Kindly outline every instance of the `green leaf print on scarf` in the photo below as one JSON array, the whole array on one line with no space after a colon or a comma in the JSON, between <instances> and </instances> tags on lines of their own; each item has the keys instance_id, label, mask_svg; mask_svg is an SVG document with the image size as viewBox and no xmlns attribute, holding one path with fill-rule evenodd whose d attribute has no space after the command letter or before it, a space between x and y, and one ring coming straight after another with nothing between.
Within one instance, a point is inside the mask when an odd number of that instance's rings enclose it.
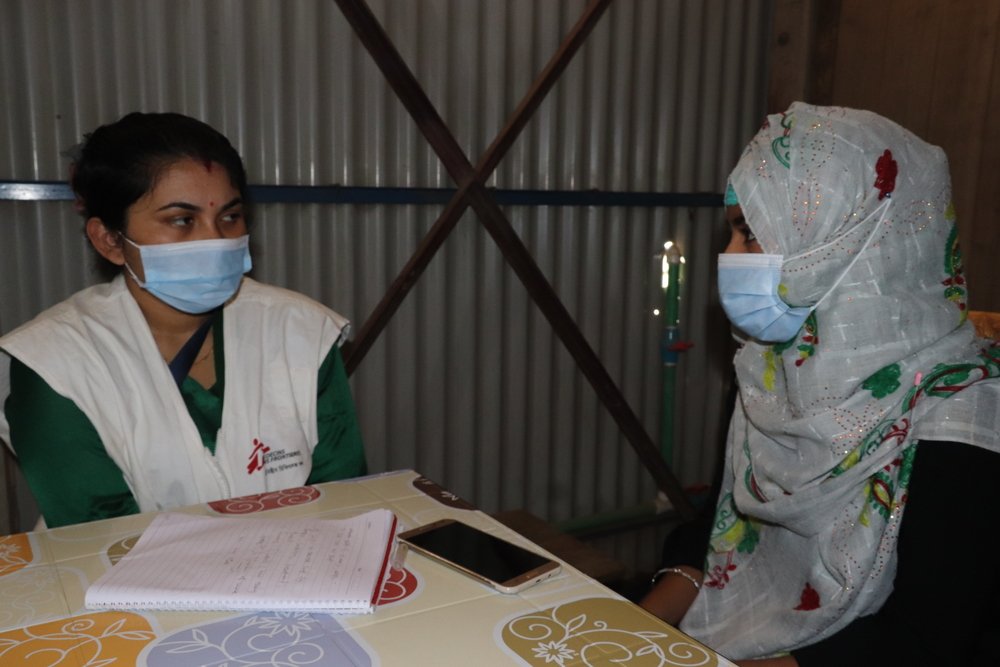
<instances>
[{"instance_id":1,"label":"green leaf print on scarf","mask_svg":"<svg viewBox=\"0 0 1000 667\"><path fill-rule=\"evenodd\" d=\"M717 507L710 543L712 550L721 553L736 551L742 553L749 554L754 551L760 539L759 530L759 524L740 513L736 506L731 492L727 492L720 500ZM758 499L764 501L763 496L753 480L752 466L749 466L746 473L745 484ZM749 442L745 440L743 447L745 455L749 457Z\"/></svg>"},{"instance_id":2,"label":"green leaf print on scarf","mask_svg":"<svg viewBox=\"0 0 1000 667\"><path fill-rule=\"evenodd\" d=\"M885 419L872 429L855 448L830 471L830 477L839 476L851 468L864 458L872 453L883 443L894 438L899 444L905 440L910 428L910 421L906 417L897 420L890 417Z\"/></svg>"},{"instance_id":3,"label":"green leaf print on scarf","mask_svg":"<svg viewBox=\"0 0 1000 667\"><path fill-rule=\"evenodd\" d=\"M884 420L865 437L861 444L849 453L831 472L831 476L837 476L852 467L887 441L894 440L899 445L906 441L910 427L910 420L907 415L922 397L931 396L946 398L954 395L960 390L984 379L1000 377L1000 344L983 350L979 357L983 363L939 364L925 376L918 376L920 382L908 391L902 403L899 417L895 421L891 418ZM907 487L916 450L916 443L910 443L890 465L872 475L865 492L867 501L859 519L863 525L870 525L869 509L873 509L887 520L894 509L902 504L903 493ZM875 380L880 375L890 376L885 367L862 385L870 390L869 381L876 386L886 382L885 377Z\"/></svg>"},{"instance_id":4,"label":"green leaf print on scarf","mask_svg":"<svg viewBox=\"0 0 1000 667\"><path fill-rule=\"evenodd\" d=\"M795 362L795 366L801 366L808 359L815 354L816 347L819 342L817 319L815 310L808 316L803 326L801 338L802 343L797 346L799 357Z\"/></svg>"},{"instance_id":5,"label":"green leaf print on scarf","mask_svg":"<svg viewBox=\"0 0 1000 667\"><path fill-rule=\"evenodd\" d=\"M784 129L783 134L772 141L772 150L775 156L782 165L786 168L790 168L790 152L791 144L789 136L794 125L794 116L783 112L780 124Z\"/></svg>"},{"instance_id":6,"label":"green leaf print on scarf","mask_svg":"<svg viewBox=\"0 0 1000 667\"><path fill-rule=\"evenodd\" d=\"M962 389L984 379L1000 377L1000 345L995 345L984 349L978 356L982 363L939 364L929 373L921 378L920 382L909 390L903 401L902 412L908 412L923 396L948 397L953 396Z\"/></svg>"},{"instance_id":7,"label":"green leaf print on scarf","mask_svg":"<svg viewBox=\"0 0 1000 667\"><path fill-rule=\"evenodd\" d=\"M774 391L777 368L777 359L786 351L799 342L800 338L796 336L787 341L773 344L764 350L762 354L765 362L765 366L762 377L763 385L768 391ZM805 321L801 334L801 343L797 347L799 358L795 360L795 365L800 366L815 353L818 337L817 333L818 327L815 312L811 312ZM779 285L778 292L782 296L788 291L783 285Z\"/></svg>"},{"instance_id":8,"label":"green leaf print on scarf","mask_svg":"<svg viewBox=\"0 0 1000 667\"><path fill-rule=\"evenodd\" d=\"M893 510L902 505L909 479L917 444L913 442L906 446L892 462L870 476L863 492L865 502L858 519L863 526L871 526L870 511L874 510L887 520ZM889 418L884 420L868 434L860 444L856 447L831 471L830 476L835 477L842 474L885 443L894 440L897 447L907 441L911 424L910 419L904 416L896 420Z\"/></svg>"},{"instance_id":9,"label":"green leaf print on scarf","mask_svg":"<svg viewBox=\"0 0 1000 667\"><path fill-rule=\"evenodd\" d=\"M732 494L728 492L720 501L717 509L710 542L712 549L718 553L724 553L732 551L749 554L753 552L760 539L758 524L742 515L735 506Z\"/></svg>"},{"instance_id":10,"label":"green leaf print on scarf","mask_svg":"<svg viewBox=\"0 0 1000 667\"><path fill-rule=\"evenodd\" d=\"M892 512L905 503L905 490L907 489L917 448L917 443L912 443L903 450L900 457L894 459L890 466L873 474L869 480L867 495L868 502L859 519L863 525L870 525L868 509L873 509L881 515L883 519L888 520Z\"/></svg>"},{"instance_id":11,"label":"green leaf print on scarf","mask_svg":"<svg viewBox=\"0 0 1000 667\"><path fill-rule=\"evenodd\" d=\"M944 297L956 304L959 309L959 323L963 323L967 317L967 294L963 272L963 263L962 254L958 242L958 228L953 223L945 248L945 256L944 269L948 277L941 282L945 286ZM945 218L955 220L953 204L949 204Z\"/></svg>"},{"instance_id":12,"label":"green leaf print on scarf","mask_svg":"<svg viewBox=\"0 0 1000 667\"><path fill-rule=\"evenodd\" d=\"M862 388L870 391L875 398L884 398L897 390L901 384L899 380L901 372L900 367L898 363L894 363L881 369L872 375L862 383Z\"/></svg>"}]
</instances>

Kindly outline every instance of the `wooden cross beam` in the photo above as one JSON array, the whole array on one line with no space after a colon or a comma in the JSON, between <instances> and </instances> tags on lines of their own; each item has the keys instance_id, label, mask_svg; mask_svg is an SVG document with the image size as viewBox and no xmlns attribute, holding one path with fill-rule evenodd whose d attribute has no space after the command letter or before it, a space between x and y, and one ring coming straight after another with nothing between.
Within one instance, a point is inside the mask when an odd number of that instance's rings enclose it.
<instances>
[{"instance_id":1,"label":"wooden cross beam","mask_svg":"<svg viewBox=\"0 0 1000 667\"><path fill-rule=\"evenodd\" d=\"M347 373L354 371L467 208L472 207L533 300L545 316L656 482L683 518L694 516L693 507L650 437L496 202L485 183L608 6L611 0L591 0L582 15L531 87L507 123L474 167L469 160L364 0L334 0L457 185L457 191L363 326L345 361Z\"/></svg>"}]
</instances>

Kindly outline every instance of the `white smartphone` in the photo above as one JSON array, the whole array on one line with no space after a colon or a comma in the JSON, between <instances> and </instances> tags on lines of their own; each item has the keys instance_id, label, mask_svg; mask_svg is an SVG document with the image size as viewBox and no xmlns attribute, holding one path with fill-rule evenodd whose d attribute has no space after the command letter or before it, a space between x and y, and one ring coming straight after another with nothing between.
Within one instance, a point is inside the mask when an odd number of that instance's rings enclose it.
<instances>
[{"instance_id":1,"label":"white smartphone","mask_svg":"<svg viewBox=\"0 0 1000 667\"><path fill-rule=\"evenodd\" d=\"M402 545L463 573L503 593L516 593L538 582L553 576L562 570L560 564L546 557L456 520L445 519L400 533L398 537Z\"/></svg>"}]
</instances>

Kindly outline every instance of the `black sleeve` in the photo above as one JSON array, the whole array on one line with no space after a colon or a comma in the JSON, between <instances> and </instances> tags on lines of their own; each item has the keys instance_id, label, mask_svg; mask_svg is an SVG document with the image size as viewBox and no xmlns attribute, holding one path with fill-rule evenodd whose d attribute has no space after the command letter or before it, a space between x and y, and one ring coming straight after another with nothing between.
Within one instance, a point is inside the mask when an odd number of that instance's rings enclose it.
<instances>
[{"instance_id":1,"label":"black sleeve","mask_svg":"<svg viewBox=\"0 0 1000 667\"><path fill-rule=\"evenodd\" d=\"M710 492L695 518L687 522L680 524L669 533L664 541L661 562L663 567L686 565L700 570L704 568L706 555L715 511L715 504L718 494Z\"/></svg>"},{"instance_id":2,"label":"black sleeve","mask_svg":"<svg viewBox=\"0 0 1000 667\"><path fill-rule=\"evenodd\" d=\"M892 593L878 613L858 619L832 637L792 653L801 667L841 667L845 665L953 666L1000 664L1000 587L992 535L995 530L995 487L1000 476L1000 454L961 443L925 441L918 445L898 542L898 568Z\"/></svg>"}]
</instances>

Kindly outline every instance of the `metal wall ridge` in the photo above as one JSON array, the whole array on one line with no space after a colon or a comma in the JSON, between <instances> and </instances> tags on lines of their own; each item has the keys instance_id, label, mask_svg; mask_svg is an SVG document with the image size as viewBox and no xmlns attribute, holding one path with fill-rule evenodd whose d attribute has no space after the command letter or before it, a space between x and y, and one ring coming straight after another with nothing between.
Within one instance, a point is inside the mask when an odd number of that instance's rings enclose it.
<instances>
[{"instance_id":1,"label":"metal wall ridge","mask_svg":"<svg viewBox=\"0 0 1000 667\"><path fill-rule=\"evenodd\" d=\"M452 199L457 190L453 188L379 187L326 185L249 185L248 190L253 203L392 204L446 204ZM533 206L714 207L722 206L722 193L709 192L695 193L671 192L620 192L596 190L543 190L486 188L499 204ZM0 181L0 201L74 201L74 195L68 183L56 181Z\"/></svg>"}]
</instances>

